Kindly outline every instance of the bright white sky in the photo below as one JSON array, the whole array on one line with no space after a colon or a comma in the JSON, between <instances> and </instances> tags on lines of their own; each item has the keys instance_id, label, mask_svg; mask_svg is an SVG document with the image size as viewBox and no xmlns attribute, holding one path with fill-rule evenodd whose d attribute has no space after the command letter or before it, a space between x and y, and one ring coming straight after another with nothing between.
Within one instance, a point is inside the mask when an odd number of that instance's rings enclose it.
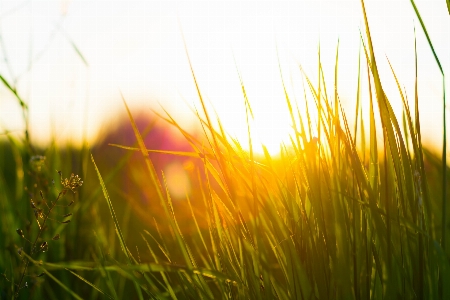
<instances>
[{"instance_id":1,"label":"bright white sky","mask_svg":"<svg viewBox=\"0 0 450 300\"><path fill-rule=\"evenodd\" d=\"M359 30L365 33L360 1L151 1L10 1L0 0L0 74L18 87L19 92L29 105L32 135L42 146L50 140L52 123L59 141L78 141L85 130L92 142L99 130L112 125L118 112L124 112L119 90L123 93L131 107L149 112L160 103L187 128L193 124L193 115L184 102L200 107L184 47L181 30L184 34L191 59L203 95L214 106L227 131L245 144L247 140L244 103L233 55L243 79L255 116L254 137L274 151L281 141L288 141L292 132L278 67L277 48L284 79L291 97L298 100L300 109L304 110L302 83L298 64L302 65L312 80L317 81L317 56L319 41L329 95L333 94L334 64L338 37L340 41L338 89L349 118L353 116L356 95ZM373 40L384 87L395 109L400 112L400 99L385 56L390 60L411 101L414 97L414 23L417 33L419 68L419 95L422 131L425 141L441 148L442 120L442 79L409 0L368 1L366 5ZM444 0L416 0L445 72L450 72L450 19ZM17 102L3 86L0 90L0 127L4 130L17 130L23 127L22 116ZM88 62L87 67L75 52L73 42ZM363 96L366 96L366 73L363 73ZM448 95L450 87L447 80Z\"/></svg>"}]
</instances>

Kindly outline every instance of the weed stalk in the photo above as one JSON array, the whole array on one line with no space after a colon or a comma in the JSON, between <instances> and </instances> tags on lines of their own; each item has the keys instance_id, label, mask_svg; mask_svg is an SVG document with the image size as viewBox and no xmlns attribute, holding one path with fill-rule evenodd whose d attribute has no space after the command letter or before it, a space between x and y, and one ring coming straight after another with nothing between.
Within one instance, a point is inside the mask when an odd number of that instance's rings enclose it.
<instances>
[{"instance_id":1,"label":"weed stalk","mask_svg":"<svg viewBox=\"0 0 450 300\"><path fill-rule=\"evenodd\" d=\"M61 224L68 224L71 220L60 221L50 218L50 215L61 199L69 190L75 193L75 190L83 184L83 182L79 176L72 173L70 177L63 179L61 171L58 171L61 179L62 189L59 193L55 201L50 201L50 206L45 200L41 190L40 194L43 201L47 207L48 210L46 214L32 199L30 203L33 209L39 229L30 249L30 257L31 257L41 251L44 252L48 251L48 241L43 241L41 245L38 248L38 243L46 227L47 220L53 220L58 222ZM27 271L30 261L25 254L21 263L25 265L21 273L14 298L18 299L21 288L29 286L26 284L22 286L23 281ZM17 229L17 233L28 242L31 240L26 239L21 229ZM57 240L61 237L57 234L51 240ZM67 206L68 208L74 203L71 201ZM22 248L21 247L18 252L22 256ZM71 216L71 214L65 214L64 218ZM42 223L38 222L41 217Z\"/></svg>"}]
</instances>

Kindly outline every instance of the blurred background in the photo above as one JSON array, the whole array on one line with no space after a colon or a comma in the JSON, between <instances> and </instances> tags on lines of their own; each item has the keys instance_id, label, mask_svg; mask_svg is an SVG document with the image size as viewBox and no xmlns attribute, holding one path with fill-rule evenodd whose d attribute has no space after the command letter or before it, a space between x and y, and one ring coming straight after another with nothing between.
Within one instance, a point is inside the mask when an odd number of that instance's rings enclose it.
<instances>
[{"instance_id":1,"label":"blurred background","mask_svg":"<svg viewBox=\"0 0 450 300\"><path fill-rule=\"evenodd\" d=\"M202 94L210 107L215 109L227 132L241 142L245 149L247 142L245 108L238 73L241 74L255 117L252 121L254 145L265 144L273 154L277 153L281 141L289 141L291 126L283 91L282 77L291 98L298 100L300 111L304 112L303 87L300 65L315 83L317 78L319 44L328 92L333 94L335 56L339 39L339 68L338 91L350 122L353 122L356 100L360 30L364 30L360 1L235 1L68 1L1 1L0 5L0 73L19 93L29 106L30 135L33 142L45 148L53 135L58 143L80 144L84 136L91 145L103 139L107 132L118 127L124 110L120 94L124 96L132 110L152 115L152 109L161 112L162 106L185 128L195 129L198 124L191 109L200 105L186 54L183 36ZM442 145L442 77L409 1L369 1L365 2L382 80L388 96L397 113L401 113L401 100L386 58L390 60L402 86L406 91L413 111L414 87L414 27L417 35L419 93L422 133L425 144L438 151ZM450 68L450 23L445 1L416 0L445 73ZM13 94L2 85L0 89L0 131L22 133L24 125L21 110ZM363 63L361 81L363 108L367 103L367 77Z\"/></svg>"}]
</instances>

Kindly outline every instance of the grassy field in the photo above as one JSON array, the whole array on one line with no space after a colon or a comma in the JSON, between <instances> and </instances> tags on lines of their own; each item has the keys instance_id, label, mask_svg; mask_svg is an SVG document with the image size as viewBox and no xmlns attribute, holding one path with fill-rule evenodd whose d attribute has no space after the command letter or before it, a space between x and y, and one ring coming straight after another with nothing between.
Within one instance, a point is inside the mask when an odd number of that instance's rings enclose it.
<instances>
[{"instance_id":1,"label":"grassy field","mask_svg":"<svg viewBox=\"0 0 450 300\"><path fill-rule=\"evenodd\" d=\"M306 85L305 99L293 101L286 92L286 100L293 126L290 144L280 145L280 156L256 155L249 137L250 151L244 151L238 141L229 138L219 120L206 110L199 87L200 111L195 111L203 134L185 132L170 115L160 116L168 126L174 127L184 139L162 146L155 143L166 133L166 127L158 127L150 120L134 116L123 101L128 123L96 145L58 147L53 142L45 149L38 149L30 143L27 131L22 138L6 133L0 147L0 228L0 299L222 299L440 299L450 299L450 263L445 199L447 163L422 146L418 110L412 111L399 82L398 86L403 105L403 115L395 115L379 78L367 17L366 32L362 38L360 64L367 64L367 73L359 72L357 96L355 100L355 127L350 128L339 98L339 90L325 86L320 54L317 62L318 78L312 79L302 71ZM184 169L190 180L190 192L183 197L172 195L173 179L162 171L165 165L175 162ZM361 92L370 95L369 112L363 112L360 98ZM27 117L27 105L2 76L3 83L15 94ZM247 118L252 118L251 100L247 98L242 82ZM358 91L361 78L369 78L369 91ZM335 87L339 78L338 49L336 54ZM416 109L420 100L416 91L412 98ZM315 103L315 107L307 107L306 97Z\"/></svg>"}]
</instances>

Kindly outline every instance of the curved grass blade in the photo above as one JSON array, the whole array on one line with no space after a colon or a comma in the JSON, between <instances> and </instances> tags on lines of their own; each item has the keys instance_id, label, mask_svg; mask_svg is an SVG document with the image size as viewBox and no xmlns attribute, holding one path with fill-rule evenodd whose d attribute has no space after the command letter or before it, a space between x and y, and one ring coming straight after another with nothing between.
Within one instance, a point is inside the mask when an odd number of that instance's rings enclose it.
<instances>
[{"instance_id":1,"label":"curved grass blade","mask_svg":"<svg viewBox=\"0 0 450 300\"><path fill-rule=\"evenodd\" d=\"M27 105L19 95L16 89L12 87L6 79L1 75L0 74L0 79L3 83L15 96L19 102L20 106L24 109L28 109L28 107Z\"/></svg>"},{"instance_id":2,"label":"curved grass blade","mask_svg":"<svg viewBox=\"0 0 450 300\"><path fill-rule=\"evenodd\" d=\"M109 295L107 294L90 282L81 276L74 272L66 268L67 272L68 271L77 277L84 282L89 285L96 290L110 299L114 299Z\"/></svg>"}]
</instances>

